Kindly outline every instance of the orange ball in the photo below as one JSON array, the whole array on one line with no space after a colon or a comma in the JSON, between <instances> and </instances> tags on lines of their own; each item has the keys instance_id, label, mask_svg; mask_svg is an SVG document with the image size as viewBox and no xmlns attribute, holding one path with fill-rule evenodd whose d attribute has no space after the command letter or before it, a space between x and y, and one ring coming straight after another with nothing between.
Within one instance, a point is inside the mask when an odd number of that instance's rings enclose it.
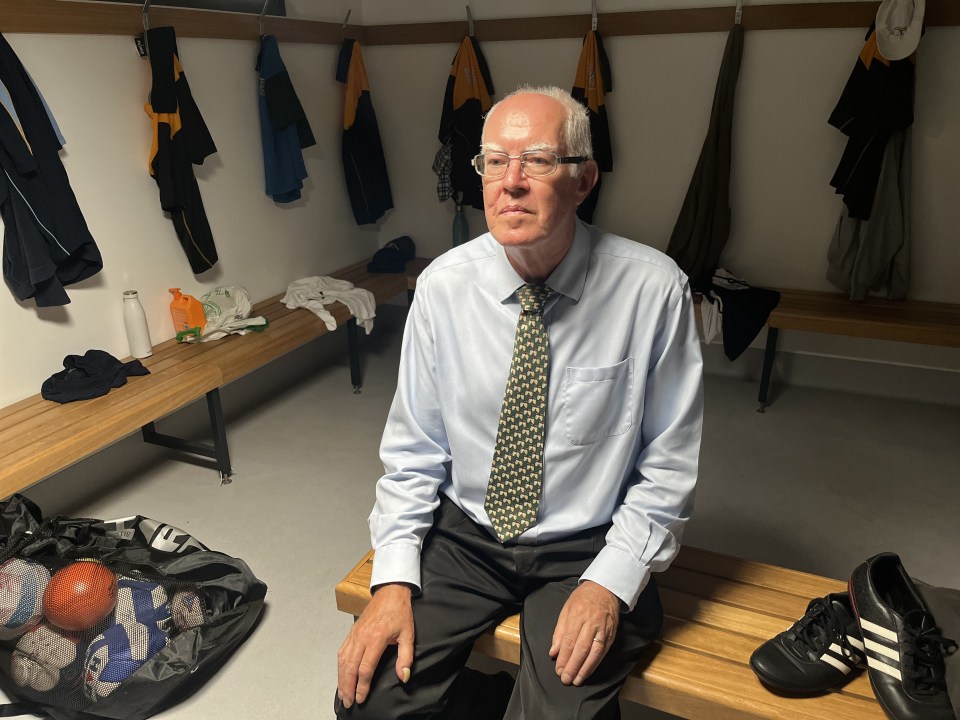
<instances>
[{"instance_id":1,"label":"orange ball","mask_svg":"<svg viewBox=\"0 0 960 720\"><path fill-rule=\"evenodd\" d=\"M49 621L63 630L72 631L80 631L92 628L106 618L116 604L117 579L115 574L99 562L85 560L72 563L54 573L45 590L43 601L43 614Z\"/></svg>"}]
</instances>

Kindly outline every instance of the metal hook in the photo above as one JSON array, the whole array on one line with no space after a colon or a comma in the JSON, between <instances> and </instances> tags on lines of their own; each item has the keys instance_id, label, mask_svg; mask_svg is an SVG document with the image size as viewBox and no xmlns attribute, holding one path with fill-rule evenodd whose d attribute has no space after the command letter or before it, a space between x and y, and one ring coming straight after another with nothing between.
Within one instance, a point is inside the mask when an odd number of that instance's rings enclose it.
<instances>
[{"instance_id":1,"label":"metal hook","mask_svg":"<svg viewBox=\"0 0 960 720\"><path fill-rule=\"evenodd\" d=\"M265 0L262 10L259 16L258 21L259 33L261 37L264 35L264 31L263 20L270 0Z\"/></svg>"},{"instance_id":2,"label":"metal hook","mask_svg":"<svg viewBox=\"0 0 960 720\"><path fill-rule=\"evenodd\" d=\"M351 13L351 9L348 9L342 26L342 31L345 35L347 28L348 23Z\"/></svg>"},{"instance_id":3,"label":"metal hook","mask_svg":"<svg viewBox=\"0 0 960 720\"><path fill-rule=\"evenodd\" d=\"M598 28L598 15L597 0L591 0L592 8L592 31L596 32Z\"/></svg>"},{"instance_id":4,"label":"metal hook","mask_svg":"<svg viewBox=\"0 0 960 720\"><path fill-rule=\"evenodd\" d=\"M743 6L742 0L738 0L736 7L735 16L735 24L740 25L742 20Z\"/></svg>"},{"instance_id":5,"label":"metal hook","mask_svg":"<svg viewBox=\"0 0 960 720\"><path fill-rule=\"evenodd\" d=\"M152 0L145 0L142 10L143 43L144 57L149 56L149 48L147 36L150 24L149 21L149 7Z\"/></svg>"},{"instance_id":6,"label":"metal hook","mask_svg":"<svg viewBox=\"0 0 960 720\"><path fill-rule=\"evenodd\" d=\"M468 33L471 37L474 36L474 21L470 5L466 5L466 12L468 20Z\"/></svg>"}]
</instances>

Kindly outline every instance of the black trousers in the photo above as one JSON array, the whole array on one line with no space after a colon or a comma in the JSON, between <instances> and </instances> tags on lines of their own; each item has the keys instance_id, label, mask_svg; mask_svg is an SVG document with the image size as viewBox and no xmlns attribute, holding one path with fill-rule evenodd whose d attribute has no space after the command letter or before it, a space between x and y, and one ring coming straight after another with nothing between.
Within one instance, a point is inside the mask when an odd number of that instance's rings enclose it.
<instances>
[{"instance_id":1,"label":"black trousers","mask_svg":"<svg viewBox=\"0 0 960 720\"><path fill-rule=\"evenodd\" d=\"M455 720L543 720L597 720L618 717L618 693L643 649L657 637L662 625L662 608L654 580L649 581L633 611L621 615L616 637L594 674L579 687L564 686L555 672L555 664L548 654L559 613L579 578L604 545L607 526L595 528L557 542L536 546L509 544L505 546L472 521L452 502L444 498L434 517L434 525L425 540L421 555L421 593L412 599L415 628L414 660L409 683L401 684L395 675L396 647L387 648L376 671L368 700L347 709L335 700L336 716L342 720ZM456 681L468 658L475 639L509 615L521 612L521 660L519 672L506 712L491 692L479 697L464 697L466 688L477 684Z\"/></svg>"}]
</instances>

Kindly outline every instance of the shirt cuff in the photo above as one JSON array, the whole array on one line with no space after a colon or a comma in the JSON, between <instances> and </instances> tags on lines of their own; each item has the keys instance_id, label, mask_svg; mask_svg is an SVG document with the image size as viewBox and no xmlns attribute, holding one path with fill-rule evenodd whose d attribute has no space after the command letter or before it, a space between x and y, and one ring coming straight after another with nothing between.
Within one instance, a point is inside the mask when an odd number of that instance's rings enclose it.
<instances>
[{"instance_id":1,"label":"shirt cuff","mask_svg":"<svg viewBox=\"0 0 960 720\"><path fill-rule=\"evenodd\" d=\"M580 578L580 582L589 580L602 586L618 597L626 606L628 612L633 610L640 594L650 580L650 571L630 554L610 545L606 545L597 556Z\"/></svg>"},{"instance_id":2,"label":"shirt cuff","mask_svg":"<svg viewBox=\"0 0 960 720\"><path fill-rule=\"evenodd\" d=\"M407 583L420 589L420 551L418 545L407 543L393 543L376 549L374 559L370 585L371 589L387 583Z\"/></svg>"}]
</instances>

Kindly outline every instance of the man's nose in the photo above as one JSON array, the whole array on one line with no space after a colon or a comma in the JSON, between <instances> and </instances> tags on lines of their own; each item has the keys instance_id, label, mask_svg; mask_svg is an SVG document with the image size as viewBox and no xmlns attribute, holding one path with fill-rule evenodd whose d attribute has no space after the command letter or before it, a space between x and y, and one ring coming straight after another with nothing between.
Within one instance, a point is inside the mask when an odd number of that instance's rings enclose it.
<instances>
[{"instance_id":1,"label":"man's nose","mask_svg":"<svg viewBox=\"0 0 960 720\"><path fill-rule=\"evenodd\" d=\"M527 179L522 170L522 164L520 158L510 158L508 161L507 169L502 181L505 189L510 189L526 185Z\"/></svg>"}]
</instances>

